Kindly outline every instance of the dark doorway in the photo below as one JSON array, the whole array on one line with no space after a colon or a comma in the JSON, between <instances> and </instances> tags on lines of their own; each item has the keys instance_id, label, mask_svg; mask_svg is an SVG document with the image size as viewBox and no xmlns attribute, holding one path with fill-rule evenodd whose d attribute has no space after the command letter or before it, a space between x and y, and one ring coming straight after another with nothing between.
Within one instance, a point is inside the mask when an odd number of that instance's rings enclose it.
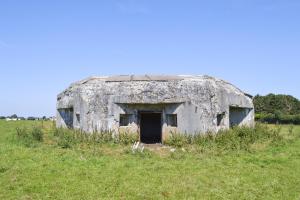
<instances>
[{"instance_id":1,"label":"dark doorway","mask_svg":"<svg viewBox=\"0 0 300 200\"><path fill-rule=\"evenodd\" d=\"M140 113L140 138L142 143L151 144L157 143L161 143L161 134L162 130L161 119L161 113L154 113L148 112L150 113Z\"/></svg>"}]
</instances>

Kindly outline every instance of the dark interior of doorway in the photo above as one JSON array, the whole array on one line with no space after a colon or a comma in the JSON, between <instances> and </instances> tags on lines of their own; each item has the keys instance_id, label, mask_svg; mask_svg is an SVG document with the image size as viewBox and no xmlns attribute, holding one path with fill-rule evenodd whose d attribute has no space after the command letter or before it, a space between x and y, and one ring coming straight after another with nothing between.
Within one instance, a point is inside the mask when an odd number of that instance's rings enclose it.
<instances>
[{"instance_id":1,"label":"dark interior of doorway","mask_svg":"<svg viewBox=\"0 0 300 200\"><path fill-rule=\"evenodd\" d=\"M144 113L140 113L140 138L142 143L151 144L161 143L162 127L161 118L161 113L146 112Z\"/></svg>"}]
</instances>

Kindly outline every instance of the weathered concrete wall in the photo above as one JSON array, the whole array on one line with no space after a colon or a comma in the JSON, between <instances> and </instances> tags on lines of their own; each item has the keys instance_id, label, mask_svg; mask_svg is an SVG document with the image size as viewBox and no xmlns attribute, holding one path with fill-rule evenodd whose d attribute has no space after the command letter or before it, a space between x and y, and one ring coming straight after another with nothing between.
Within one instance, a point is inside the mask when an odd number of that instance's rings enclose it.
<instances>
[{"instance_id":1,"label":"weathered concrete wall","mask_svg":"<svg viewBox=\"0 0 300 200\"><path fill-rule=\"evenodd\" d=\"M73 108L73 127L89 132L96 130L112 130L117 134L121 129L128 131L138 132L139 128L138 111L156 111L162 113L162 120L163 138L167 137L170 131L174 131L191 134L198 133L204 133L210 131L216 132L221 129L230 128L230 107L237 107L246 109L249 111L239 125L254 125L254 112L252 99L231 84L221 80L206 76L178 76L177 78L163 81L148 80L122 81L106 81L110 78L104 77L96 77L87 79L73 84L66 90L58 95L57 109L61 111L65 109ZM119 127L119 120L120 114L132 114L133 120L131 124L127 127ZM177 114L177 127L169 127L166 123L166 114ZM59 112L57 112L57 127L66 127L65 117ZM222 119L219 125L217 121L217 116L222 114Z\"/></svg>"}]
</instances>

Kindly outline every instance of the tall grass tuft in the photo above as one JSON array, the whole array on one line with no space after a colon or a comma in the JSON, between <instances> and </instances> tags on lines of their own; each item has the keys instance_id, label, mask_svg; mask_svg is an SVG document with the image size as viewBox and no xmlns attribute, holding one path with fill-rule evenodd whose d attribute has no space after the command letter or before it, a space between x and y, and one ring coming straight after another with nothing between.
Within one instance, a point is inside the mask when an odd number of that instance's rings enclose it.
<instances>
[{"instance_id":1,"label":"tall grass tuft","mask_svg":"<svg viewBox=\"0 0 300 200\"><path fill-rule=\"evenodd\" d=\"M290 125L288 129L289 134L293 134L294 126L295 125Z\"/></svg>"},{"instance_id":2,"label":"tall grass tuft","mask_svg":"<svg viewBox=\"0 0 300 200\"><path fill-rule=\"evenodd\" d=\"M138 135L133 133L126 132L123 132L119 133L115 139L116 139L115 142L116 143L122 144L125 145L133 144L135 142L139 140Z\"/></svg>"},{"instance_id":3,"label":"tall grass tuft","mask_svg":"<svg viewBox=\"0 0 300 200\"><path fill-rule=\"evenodd\" d=\"M176 132L171 132L170 136L165 142L165 144L176 147L180 148L189 144L190 144L194 143L192 142L193 138L191 137L194 137L187 134L183 134Z\"/></svg>"},{"instance_id":4,"label":"tall grass tuft","mask_svg":"<svg viewBox=\"0 0 300 200\"><path fill-rule=\"evenodd\" d=\"M29 129L24 127L19 128L16 128L16 135L17 139L23 143L27 146L32 146L30 147L36 146L37 141L38 142L42 142L44 139L44 133L42 127L38 126L35 126Z\"/></svg>"},{"instance_id":5,"label":"tall grass tuft","mask_svg":"<svg viewBox=\"0 0 300 200\"><path fill-rule=\"evenodd\" d=\"M31 131L31 133L30 131L32 137L35 141L42 142L44 138L44 133L42 129L42 127L36 126L34 126Z\"/></svg>"},{"instance_id":6,"label":"tall grass tuft","mask_svg":"<svg viewBox=\"0 0 300 200\"><path fill-rule=\"evenodd\" d=\"M272 129L264 125L258 124L253 128L247 127L235 127L232 129L219 131L217 134L212 133L191 135L176 133L172 133L170 137L165 141L165 144L177 147L183 147L189 145L194 145L198 147L202 150L222 150L226 151L231 150L243 150L250 151L253 144L261 142L261 143L265 142L269 142L273 144L277 143L282 141L283 137L279 135L280 131L280 128Z\"/></svg>"},{"instance_id":7,"label":"tall grass tuft","mask_svg":"<svg viewBox=\"0 0 300 200\"><path fill-rule=\"evenodd\" d=\"M114 135L112 131L101 131L99 132L95 131L91 133L87 133L80 130L75 130L60 128L54 128L52 132L57 142L57 144L63 148L69 148L76 144L82 143L93 144L106 144L108 143L126 145L132 144L137 141L138 141L138 137L137 134L127 133L129 132L123 132L117 135Z\"/></svg>"},{"instance_id":8,"label":"tall grass tuft","mask_svg":"<svg viewBox=\"0 0 300 200\"><path fill-rule=\"evenodd\" d=\"M53 134L56 138L56 139L58 146L62 147L63 148L69 148L75 143L75 139L74 136L73 131L69 130L70 129L55 128L53 132L55 133Z\"/></svg>"}]
</instances>

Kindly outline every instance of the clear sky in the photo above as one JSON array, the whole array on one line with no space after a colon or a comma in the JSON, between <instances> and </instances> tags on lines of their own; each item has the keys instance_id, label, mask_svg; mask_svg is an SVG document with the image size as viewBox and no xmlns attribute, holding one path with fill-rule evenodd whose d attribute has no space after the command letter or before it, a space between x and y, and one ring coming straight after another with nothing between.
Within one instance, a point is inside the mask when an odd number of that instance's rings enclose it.
<instances>
[{"instance_id":1,"label":"clear sky","mask_svg":"<svg viewBox=\"0 0 300 200\"><path fill-rule=\"evenodd\" d=\"M56 95L64 89L72 82L94 75L137 74L205 74L218 77L233 83L246 92L253 94L281 93L293 95L300 99L300 0L294 0L109 0L50 0L46 1L36 0L0 0L0 115L7 115L16 114L26 116L55 115Z\"/></svg>"}]
</instances>

